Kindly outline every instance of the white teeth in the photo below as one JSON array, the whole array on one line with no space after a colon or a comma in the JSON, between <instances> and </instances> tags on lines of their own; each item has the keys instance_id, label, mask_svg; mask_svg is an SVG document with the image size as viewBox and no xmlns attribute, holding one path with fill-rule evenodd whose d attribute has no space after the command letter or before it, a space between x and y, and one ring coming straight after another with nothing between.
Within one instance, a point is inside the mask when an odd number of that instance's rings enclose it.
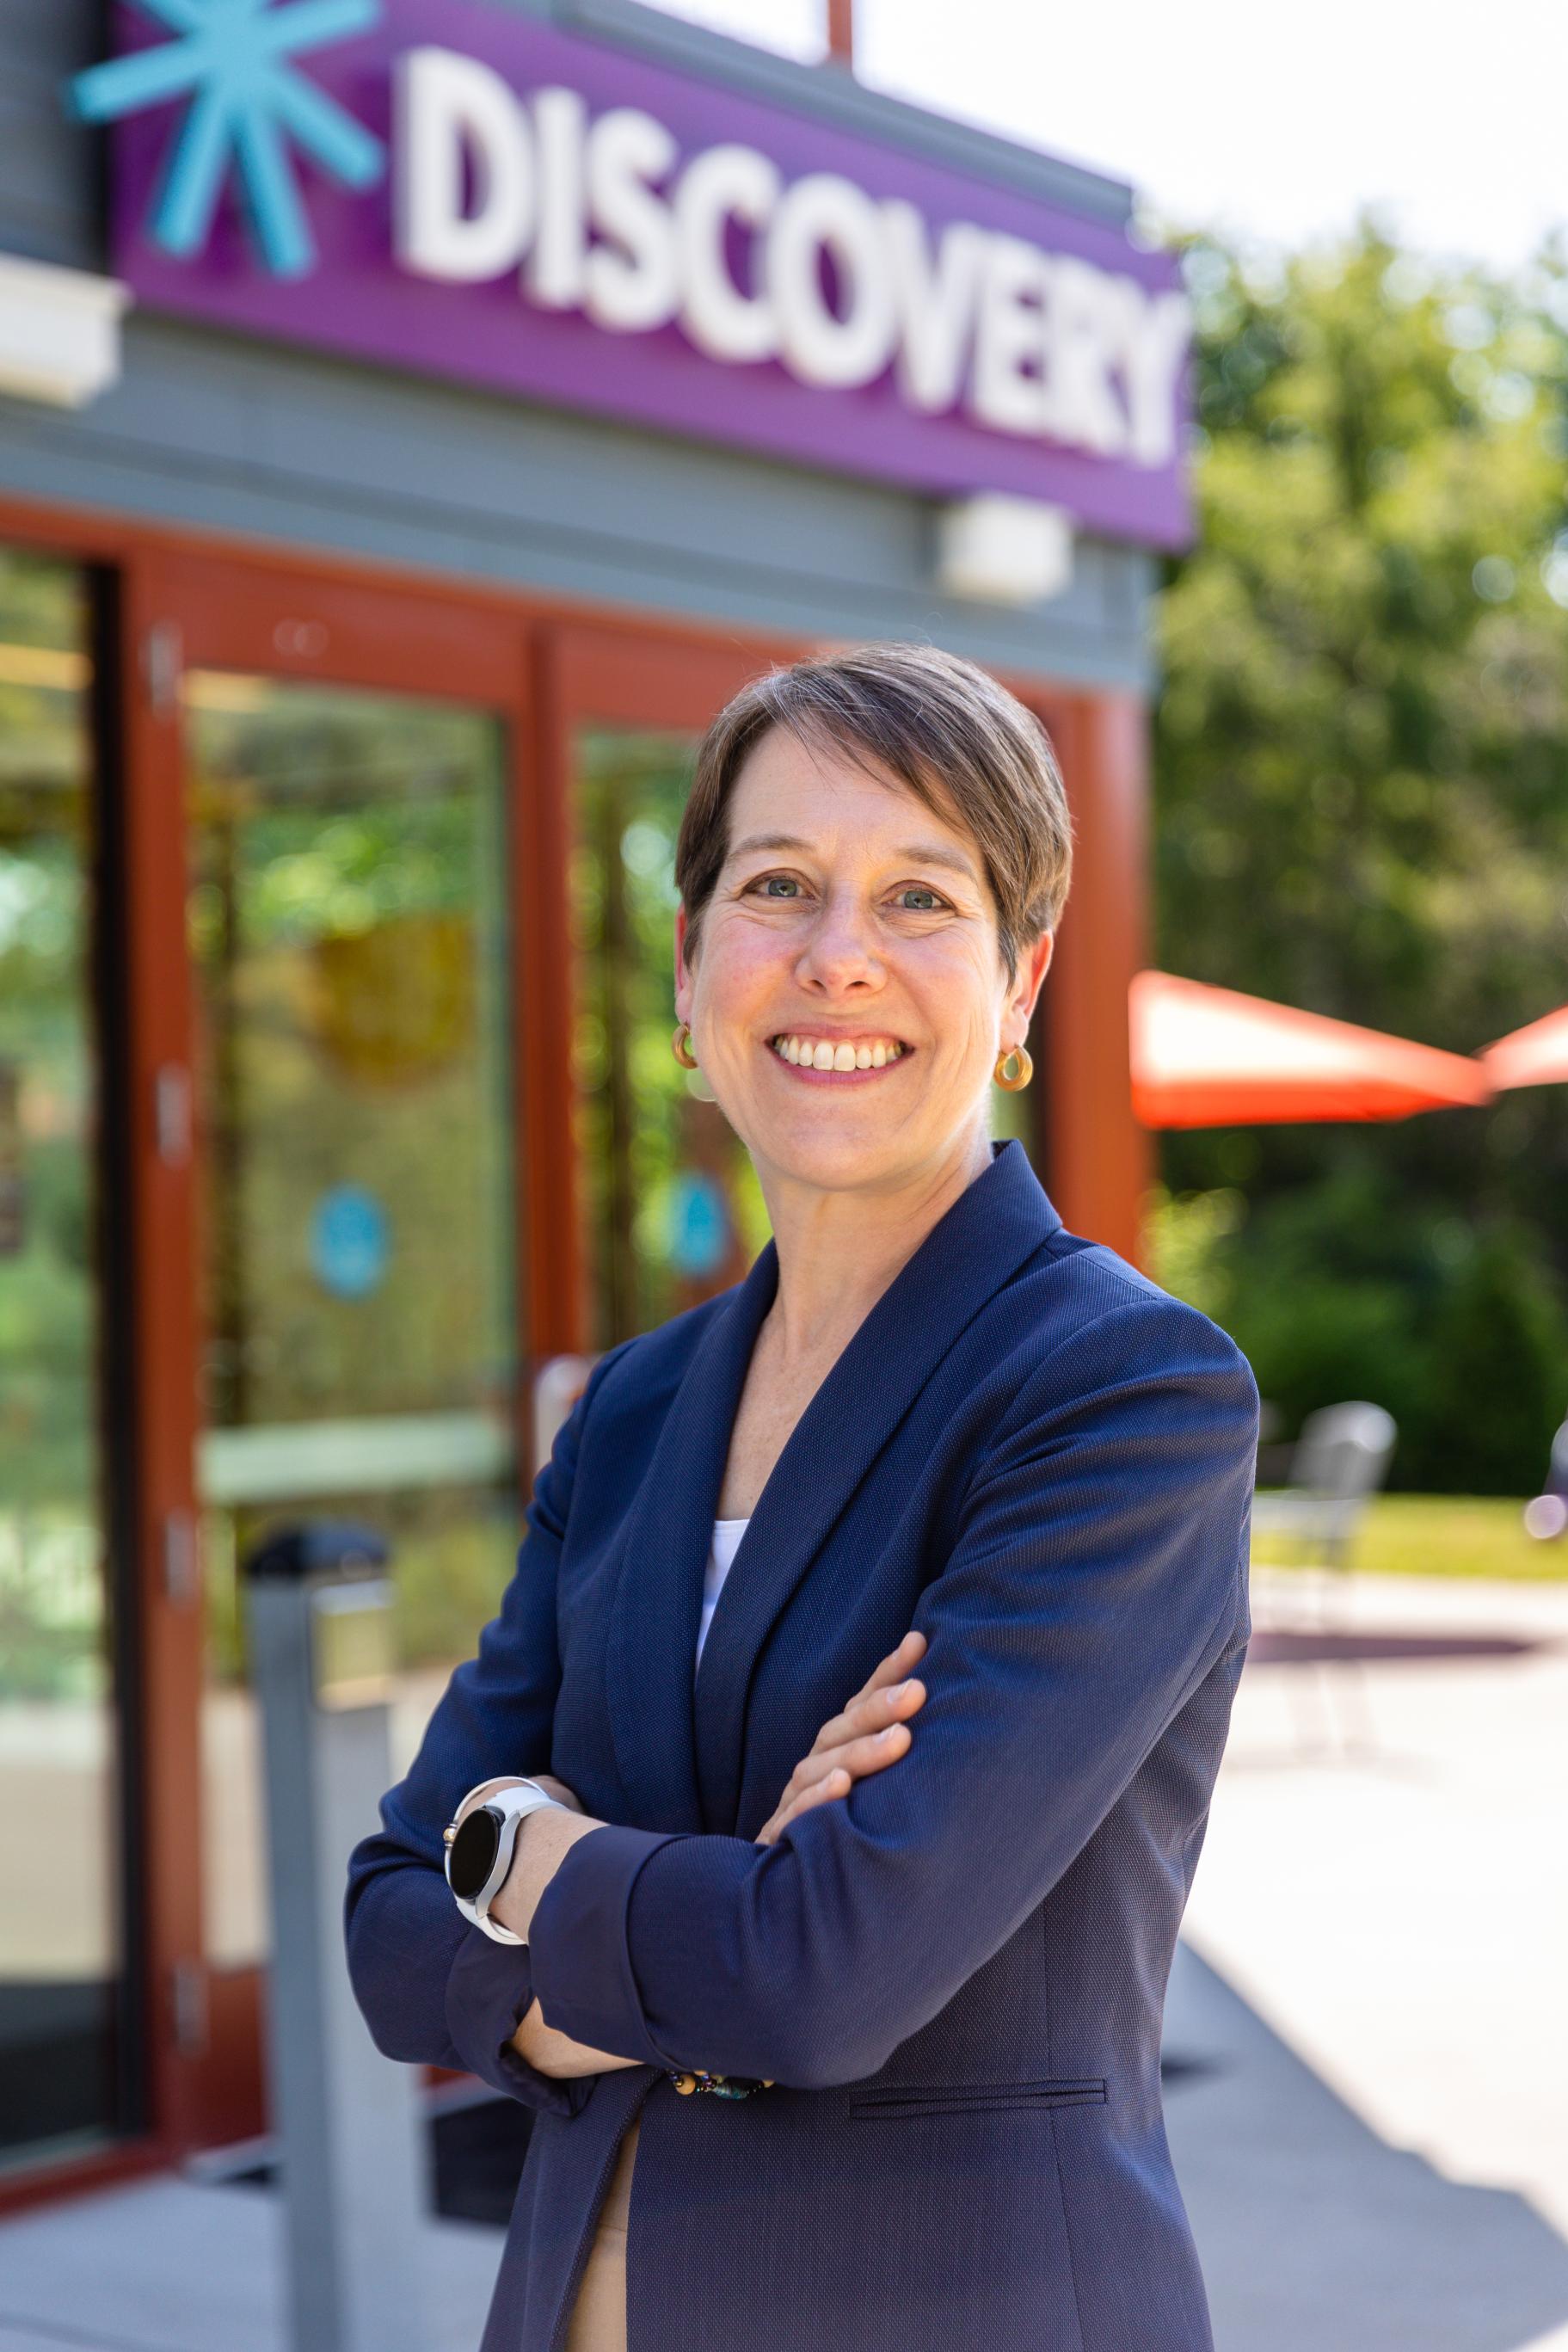
<instances>
[{"instance_id":1,"label":"white teeth","mask_svg":"<svg viewBox=\"0 0 1568 2352\"><path fill-rule=\"evenodd\" d=\"M841 1042L788 1034L774 1038L771 1048L783 1059L797 1066L842 1072L883 1067L901 1057L908 1050L901 1043L879 1041L874 1044Z\"/></svg>"}]
</instances>

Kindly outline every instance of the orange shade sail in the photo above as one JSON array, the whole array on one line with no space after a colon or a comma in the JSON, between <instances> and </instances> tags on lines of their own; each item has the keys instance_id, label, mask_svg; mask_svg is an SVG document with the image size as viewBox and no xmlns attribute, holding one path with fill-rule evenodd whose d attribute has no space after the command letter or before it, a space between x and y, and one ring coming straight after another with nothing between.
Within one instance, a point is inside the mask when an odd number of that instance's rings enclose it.
<instances>
[{"instance_id":1,"label":"orange shade sail","mask_svg":"<svg viewBox=\"0 0 1568 2352\"><path fill-rule=\"evenodd\" d=\"M1146 970L1135 974L1128 989L1134 1114L1147 1128L1175 1128L1273 1122L1394 1119L1432 1108L1482 1104L1492 1098L1495 1082L1478 1060L1249 995Z\"/></svg>"},{"instance_id":2,"label":"orange shade sail","mask_svg":"<svg viewBox=\"0 0 1568 2352\"><path fill-rule=\"evenodd\" d=\"M1564 1007L1492 1043L1478 1057L1497 1090L1520 1087L1568 1082L1568 1007Z\"/></svg>"}]
</instances>

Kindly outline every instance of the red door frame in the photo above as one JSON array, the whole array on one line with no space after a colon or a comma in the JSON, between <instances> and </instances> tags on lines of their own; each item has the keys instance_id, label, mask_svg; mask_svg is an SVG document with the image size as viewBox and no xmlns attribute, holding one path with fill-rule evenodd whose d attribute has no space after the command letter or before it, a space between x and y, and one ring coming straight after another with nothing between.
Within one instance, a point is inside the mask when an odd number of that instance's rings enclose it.
<instances>
[{"instance_id":1,"label":"red door frame","mask_svg":"<svg viewBox=\"0 0 1568 2352\"><path fill-rule=\"evenodd\" d=\"M0 2182L0 2209L99 2184L244 2126L256 2111L255 1982L226 1988L232 2012L202 2015L213 1990L202 1968L199 1721L203 1671L201 1610L190 1574L197 1386L193 1155L182 1131L192 1063L193 1005L186 955L183 780L177 678L180 667L224 667L440 696L493 709L509 727L518 1134L519 1330L534 1360L584 1344L585 1293L570 1138L571 967L567 893L574 734L587 721L697 731L747 676L807 650L802 643L475 586L472 583L0 499L0 540L112 569L120 576L120 736L123 787L132 1215L136 1267L158 1267L158 1281L136 1281L131 1349L137 1397L138 1720L144 1727L141 1789L152 2129L143 2137L83 2158L38 2165ZM1146 956L1146 710L1137 696L1075 691L1000 673L1050 729L1069 785L1076 832L1074 887L1036 1021L1043 1053L1042 1172L1065 1223L1134 1257L1154 1145L1131 1117L1127 1074L1126 982Z\"/></svg>"},{"instance_id":2,"label":"red door frame","mask_svg":"<svg viewBox=\"0 0 1568 2352\"><path fill-rule=\"evenodd\" d=\"M139 1391L151 1407L142 1466L142 1540L153 1562L168 1557L171 1533L188 1544L198 1522L194 1471L198 1429L197 1181L203 1140L198 1129L177 1167L168 1167L145 1114L172 1085L193 1108L194 1003L183 917L187 897L184 748L178 674L206 668L419 695L492 710L508 729L510 804L524 813L530 796L519 790L528 730L522 635L509 614L460 610L438 595L417 599L284 568L242 568L196 553L164 551L133 563L131 612L140 740L132 799L141 855L131 861L127 932L134 946L130 1004L141 1263L166 1270L140 1331ZM147 1843L151 1983L171 1988L164 2032L154 2038L155 2111L180 2146L238 2138L259 2129L264 2113L259 1971L210 1969L203 1954L200 1874L187 1860L202 1852L200 1725L203 1667L200 1593L165 1577L156 1607L148 1594L146 1800L160 1833ZM519 1335L528 1349L528 1258L518 1250ZM527 871L528 845L509 826L517 873ZM521 1003L513 1003L514 1034L526 1036ZM519 1400L519 1459L528 1423Z\"/></svg>"},{"instance_id":3,"label":"red door frame","mask_svg":"<svg viewBox=\"0 0 1568 2352\"><path fill-rule=\"evenodd\" d=\"M1045 1084L1035 1111L1039 1168L1067 1228L1108 1244L1134 1264L1142 1265L1146 1204L1156 1165L1155 1138L1132 1115L1128 990L1134 973L1150 961L1148 713L1144 698L1128 691L1061 692L1016 679L1009 684L1046 724L1067 784L1074 835L1072 883L1033 1025L1043 1046Z\"/></svg>"}]
</instances>

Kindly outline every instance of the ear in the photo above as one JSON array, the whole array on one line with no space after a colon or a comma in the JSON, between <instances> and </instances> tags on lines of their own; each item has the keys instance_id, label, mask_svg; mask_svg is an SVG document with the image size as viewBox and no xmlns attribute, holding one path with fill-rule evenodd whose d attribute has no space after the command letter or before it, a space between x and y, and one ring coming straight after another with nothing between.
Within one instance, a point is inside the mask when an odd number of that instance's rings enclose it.
<instances>
[{"instance_id":1,"label":"ear","mask_svg":"<svg viewBox=\"0 0 1568 2352\"><path fill-rule=\"evenodd\" d=\"M1053 954L1054 934L1049 931L1042 934L1037 942L1020 957L1018 975L1009 993L1007 1008L1007 1025L1018 1024L1019 1043L1026 1036L1032 1019L1040 991Z\"/></svg>"},{"instance_id":2,"label":"ear","mask_svg":"<svg viewBox=\"0 0 1568 2352\"><path fill-rule=\"evenodd\" d=\"M675 1009L678 1021L688 1022L691 1009L692 982L685 963L685 943L688 927L686 910L684 904L677 908L674 926L674 954Z\"/></svg>"}]
</instances>

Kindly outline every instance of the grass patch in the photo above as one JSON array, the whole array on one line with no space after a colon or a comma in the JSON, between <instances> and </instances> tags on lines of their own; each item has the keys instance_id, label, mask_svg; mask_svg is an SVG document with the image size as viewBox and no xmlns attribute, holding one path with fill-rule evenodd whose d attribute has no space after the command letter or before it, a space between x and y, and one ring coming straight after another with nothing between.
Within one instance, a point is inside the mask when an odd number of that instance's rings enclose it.
<instances>
[{"instance_id":1,"label":"grass patch","mask_svg":"<svg viewBox=\"0 0 1568 2352\"><path fill-rule=\"evenodd\" d=\"M1375 1496L1352 1547L1349 1559L1353 1570L1390 1574L1419 1574L1539 1582L1568 1580L1568 1538L1550 1543L1534 1540L1524 1532L1521 1517L1524 1499L1395 1494ZM1287 1535L1257 1535L1251 1555L1258 1565L1290 1564L1299 1550Z\"/></svg>"}]
</instances>

